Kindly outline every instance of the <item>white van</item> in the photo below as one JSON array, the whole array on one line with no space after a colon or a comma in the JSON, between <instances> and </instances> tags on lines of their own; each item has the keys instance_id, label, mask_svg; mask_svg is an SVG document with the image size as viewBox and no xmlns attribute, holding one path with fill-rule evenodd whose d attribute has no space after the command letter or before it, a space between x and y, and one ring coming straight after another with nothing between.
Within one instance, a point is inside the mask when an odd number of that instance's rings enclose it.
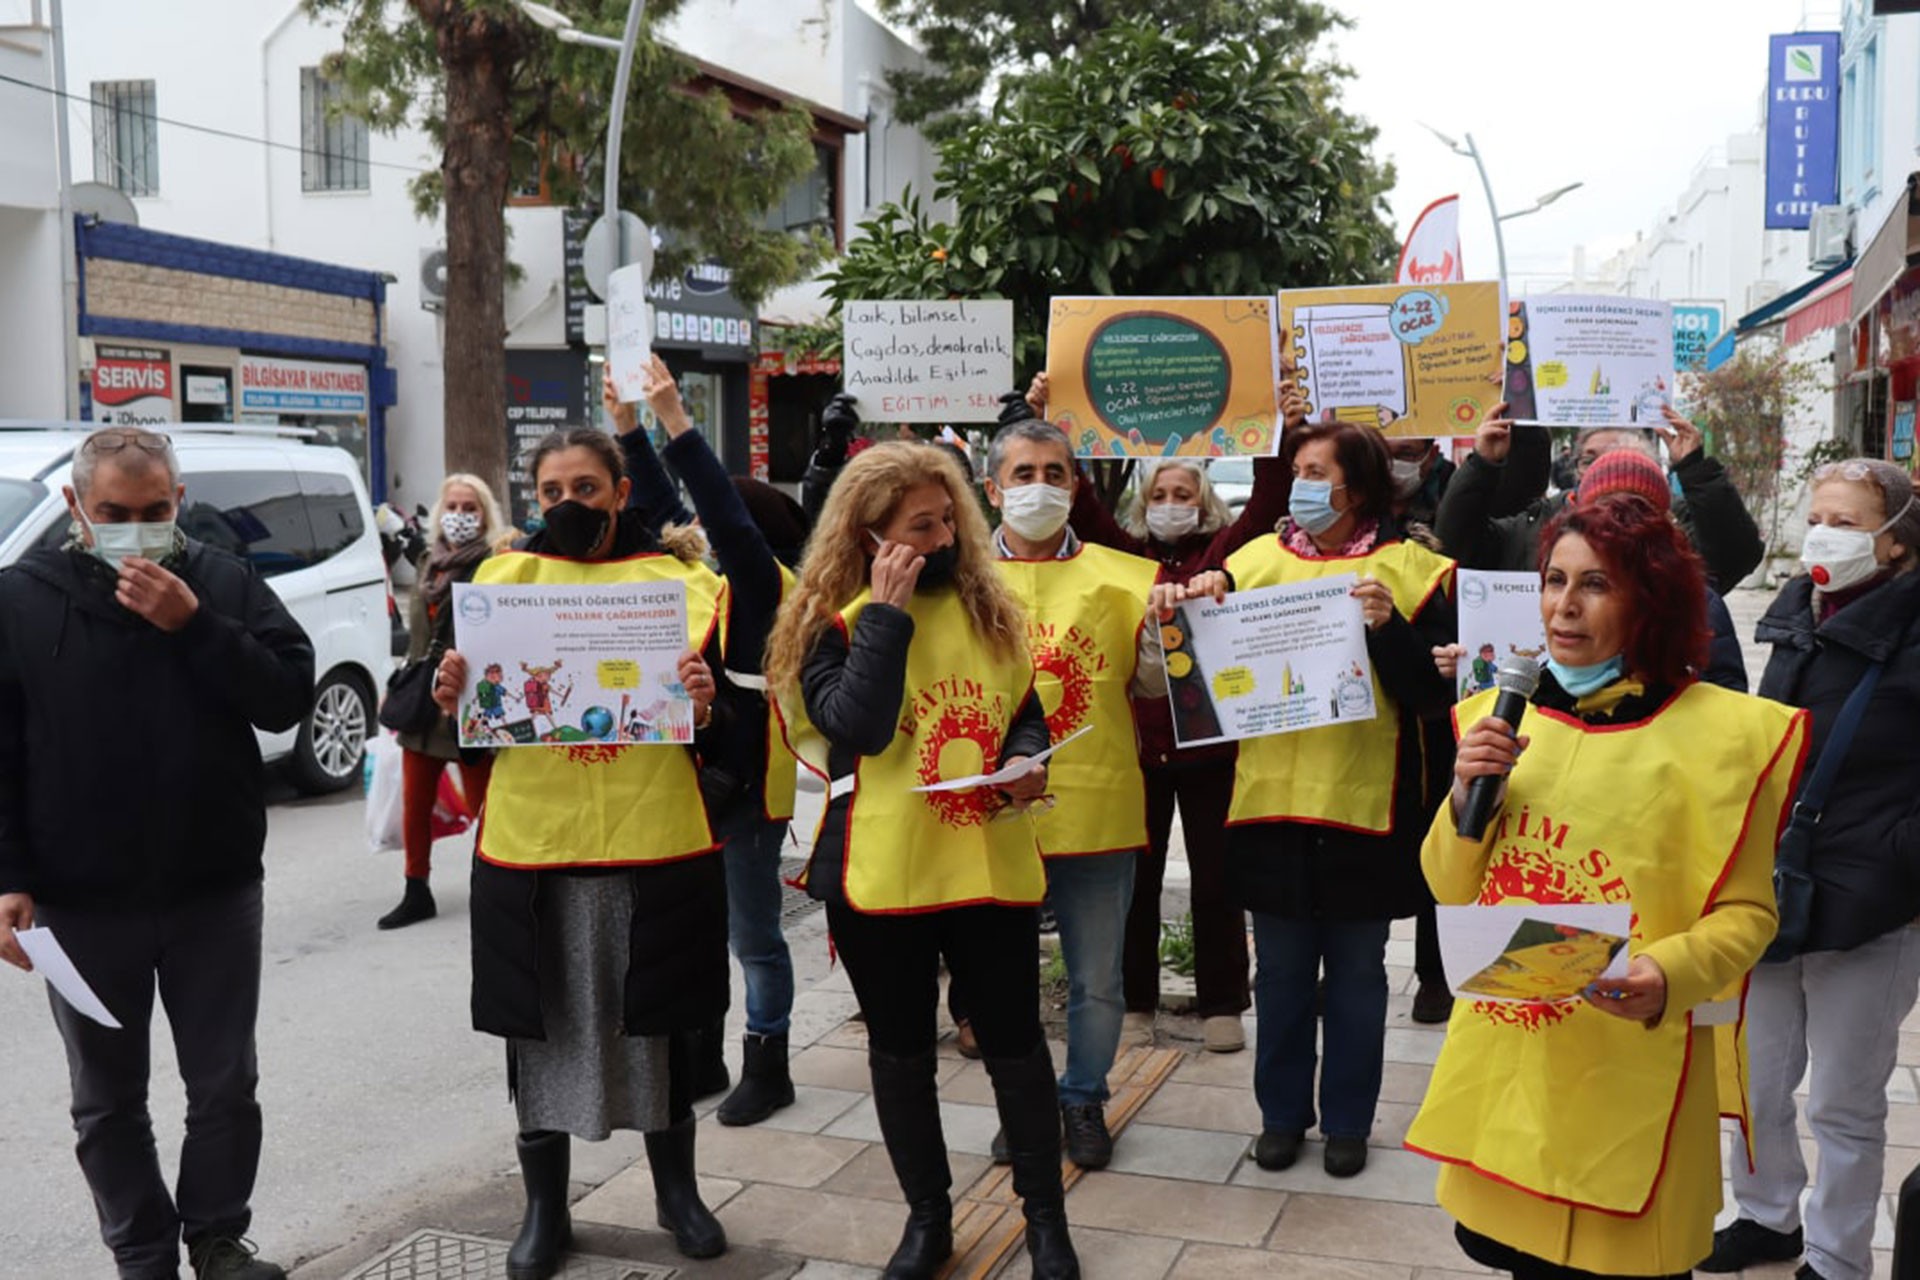
<instances>
[{"instance_id":1,"label":"white van","mask_svg":"<svg viewBox=\"0 0 1920 1280\"><path fill-rule=\"evenodd\" d=\"M293 784L309 794L340 789L360 781L364 750L391 660L386 570L366 491L353 458L341 449L303 443L299 432L187 423L153 427L171 435L186 489L177 523L188 536L248 558L304 628L315 649L316 688L313 708L298 730L259 735L264 759L286 760ZM96 423L0 422L0 568L14 563L32 546L58 546L68 535L70 517L62 494L75 448Z\"/></svg>"}]
</instances>

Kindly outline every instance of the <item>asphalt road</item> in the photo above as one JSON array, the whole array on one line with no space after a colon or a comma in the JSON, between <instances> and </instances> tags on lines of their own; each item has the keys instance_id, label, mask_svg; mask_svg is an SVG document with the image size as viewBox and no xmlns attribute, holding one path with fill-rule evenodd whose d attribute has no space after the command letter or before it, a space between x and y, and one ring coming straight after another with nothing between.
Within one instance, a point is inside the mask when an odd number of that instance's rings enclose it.
<instances>
[{"instance_id":1,"label":"asphalt road","mask_svg":"<svg viewBox=\"0 0 1920 1280\"><path fill-rule=\"evenodd\" d=\"M364 844L360 793L317 800L279 799L270 807L262 1012L259 1029L265 1135L253 1233L264 1255L289 1264L338 1246L361 1226L385 1221L505 1171L512 1164L514 1126L498 1041L474 1033L467 1022L466 839L443 841L436 853L439 919L385 934L373 922L399 899L399 853L370 854ZM40 978L0 969L0 1275L53 1280L93 1280L114 1273L72 1150L65 1061ZM176 1169L184 1103L164 1018L155 1016L152 1110L164 1170Z\"/></svg>"}]
</instances>

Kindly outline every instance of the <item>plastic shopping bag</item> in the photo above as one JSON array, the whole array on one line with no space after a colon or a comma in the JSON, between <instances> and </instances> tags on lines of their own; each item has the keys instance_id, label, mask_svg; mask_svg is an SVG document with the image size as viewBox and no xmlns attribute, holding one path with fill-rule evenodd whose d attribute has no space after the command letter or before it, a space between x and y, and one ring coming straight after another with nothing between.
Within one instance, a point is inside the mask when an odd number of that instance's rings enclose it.
<instances>
[{"instance_id":1,"label":"plastic shopping bag","mask_svg":"<svg viewBox=\"0 0 1920 1280\"><path fill-rule=\"evenodd\" d=\"M402 775L402 751L394 735L384 732L369 739L366 746L366 831L369 848L375 853L402 847L404 809Z\"/></svg>"},{"instance_id":2,"label":"plastic shopping bag","mask_svg":"<svg viewBox=\"0 0 1920 1280\"><path fill-rule=\"evenodd\" d=\"M430 822L431 838L435 840L464 833L472 825L472 815L461 791L453 781L454 769L450 767L441 772Z\"/></svg>"}]
</instances>

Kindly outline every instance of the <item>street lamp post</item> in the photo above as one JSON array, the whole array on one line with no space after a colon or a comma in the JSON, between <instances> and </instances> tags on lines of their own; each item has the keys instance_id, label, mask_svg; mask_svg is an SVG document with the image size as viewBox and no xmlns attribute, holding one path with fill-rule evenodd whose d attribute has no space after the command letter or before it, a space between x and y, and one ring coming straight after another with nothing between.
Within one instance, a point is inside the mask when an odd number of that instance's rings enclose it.
<instances>
[{"instance_id":1,"label":"street lamp post","mask_svg":"<svg viewBox=\"0 0 1920 1280\"><path fill-rule=\"evenodd\" d=\"M1499 211L1485 163L1470 133L1465 134L1463 143L1429 125L1422 125L1441 142L1457 154L1466 156L1474 162L1483 186L1493 223L1500 282L1504 294L1510 295L1502 222L1538 212L1584 184L1577 181L1544 193L1529 207L1504 214Z\"/></svg>"}]
</instances>

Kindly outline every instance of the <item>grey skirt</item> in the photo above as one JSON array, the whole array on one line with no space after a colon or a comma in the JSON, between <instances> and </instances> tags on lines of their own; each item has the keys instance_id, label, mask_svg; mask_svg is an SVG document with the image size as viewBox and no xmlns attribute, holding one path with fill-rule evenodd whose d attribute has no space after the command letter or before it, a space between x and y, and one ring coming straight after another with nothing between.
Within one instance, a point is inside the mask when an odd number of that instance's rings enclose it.
<instances>
[{"instance_id":1,"label":"grey skirt","mask_svg":"<svg viewBox=\"0 0 1920 1280\"><path fill-rule=\"evenodd\" d=\"M543 929L539 960L545 1040L509 1038L520 1130L552 1130L595 1141L606 1139L614 1129L657 1131L669 1127L668 1037L624 1035L624 989L635 901L634 878L624 874L569 874L557 871L543 878Z\"/></svg>"}]
</instances>

